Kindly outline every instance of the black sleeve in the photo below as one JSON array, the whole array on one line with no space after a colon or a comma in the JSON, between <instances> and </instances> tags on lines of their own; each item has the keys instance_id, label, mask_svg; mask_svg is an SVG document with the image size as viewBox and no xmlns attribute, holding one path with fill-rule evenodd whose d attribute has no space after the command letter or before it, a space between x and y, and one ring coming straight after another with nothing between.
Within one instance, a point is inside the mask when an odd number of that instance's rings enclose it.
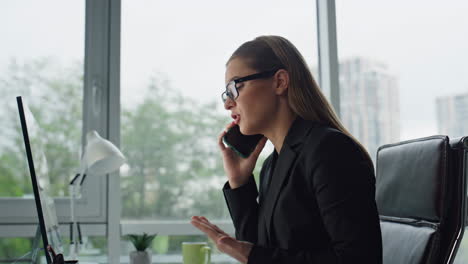
<instances>
[{"instance_id":1,"label":"black sleeve","mask_svg":"<svg viewBox=\"0 0 468 264\"><path fill-rule=\"evenodd\" d=\"M331 239L332 247L325 251L314 251L272 248L254 246L250 254L248 263L260 264L264 263L311 264L378 264L382 263L382 246L380 226L375 199L375 178L373 169L366 161L357 145L348 137L340 133L333 133L332 136L326 136L315 154L320 156L317 162L311 161L316 165L311 165L307 179L309 190L315 195L324 225ZM309 160L317 160L317 157L310 157Z\"/></svg>"},{"instance_id":2,"label":"black sleeve","mask_svg":"<svg viewBox=\"0 0 468 264\"><path fill-rule=\"evenodd\" d=\"M257 242L258 208L257 198L258 194L257 188L253 174L247 183L237 188L231 189L228 182L224 185L223 190L224 195L235 229L236 234L236 239L243 241L247 241L255 244Z\"/></svg>"}]
</instances>

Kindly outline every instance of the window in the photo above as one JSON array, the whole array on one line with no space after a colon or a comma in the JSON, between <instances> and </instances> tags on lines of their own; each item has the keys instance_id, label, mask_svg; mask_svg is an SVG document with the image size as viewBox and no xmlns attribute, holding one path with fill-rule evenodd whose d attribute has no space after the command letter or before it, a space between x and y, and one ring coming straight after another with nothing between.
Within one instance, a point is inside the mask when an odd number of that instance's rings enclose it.
<instances>
[{"instance_id":1,"label":"window","mask_svg":"<svg viewBox=\"0 0 468 264\"><path fill-rule=\"evenodd\" d=\"M468 44L468 30L464 13L468 5L462 1L450 1L442 5L436 1L395 1L383 3L363 0L349 2L337 0L336 5L342 117L344 124L368 149L374 158L378 146L399 141L438 134L446 134L453 138L468 134L465 120L468 85L468 55L465 51Z\"/></svg>"},{"instance_id":2,"label":"window","mask_svg":"<svg viewBox=\"0 0 468 264\"><path fill-rule=\"evenodd\" d=\"M57 211L60 223L68 222L70 217L68 194L68 184L70 180L79 169L80 155L83 131L86 125L83 115L87 110L83 106L86 101L84 97L85 63L85 1L64 2L55 0L47 0L39 3L34 1L10 2L2 3L0 14L2 41L2 51L0 55L0 122L2 126L0 149L0 211L5 212L0 217L0 236L5 238L1 240L0 249L12 253L1 257L18 257L26 253L24 247L19 245L20 237L33 237L37 224L36 209L32 198L30 176L28 170L16 103L16 96L21 95L31 108L42 130L50 181L49 189L55 198ZM105 204L104 179L88 179L82 190L84 199L77 200L77 211L81 221L89 223L105 221ZM68 238L68 230L63 225L62 235ZM97 41L89 37L88 46ZM83 225L83 230L89 229ZM93 67L87 66L88 70Z\"/></svg>"},{"instance_id":3,"label":"window","mask_svg":"<svg viewBox=\"0 0 468 264\"><path fill-rule=\"evenodd\" d=\"M468 29L464 10L468 9L468 3L463 1L450 1L442 3L437 1L404 1L378 2L367 0L349 1L337 0L336 4L339 60L340 64L340 82L342 117L344 123L370 151L371 156L375 157L378 146L395 142L439 134L447 135L451 138L468 135L467 119L468 113L468 54L466 50L468 43ZM454 263L465 263L468 258L468 242L465 235Z\"/></svg>"},{"instance_id":4,"label":"window","mask_svg":"<svg viewBox=\"0 0 468 264\"><path fill-rule=\"evenodd\" d=\"M0 30L3 37L0 64L0 90L2 95L0 99L2 129L0 133L2 144L0 156L2 166L0 167L1 179L4 183L0 189L0 197L21 197L32 194L26 163L23 143L15 97L21 95L29 105L43 131L45 150L47 156L51 182L51 190L54 196L62 197L68 195L68 182L78 168L82 129L83 72L84 30L84 4L79 2L67 4L58 1L48 1L39 3L29 0L27 4L15 2L3 3L0 13L0 19L3 26ZM52 12L51 8L56 8L62 12Z\"/></svg>"},{"instance_id":5,"label":"window","mask_svg":"<svg viewBox=\"0 0 468 264\"><path fill-rule=\"evenodd\" d=\"M315 7L315 1L298 1L293 6L280 1L239 1L232 5L217 1L184 2L182 9L180 3L163 1L138 1L122 1L122 39L121 96L122 111L121 120L121 148L128 160L128 165L121 170L122 209L123 229L137 230L142 220L154 222L147 225L147 232L158 232L161 221L170 221L170 230L187 229L186 235L198 234L188 223L191 215L203 215L211 220L230 224L230 218L221 189L226 180L221 157L216 142L217 136L230 121L230 114L224 110L220 95L224 90L224 79L225 63L234 50L243 43L261 35L280 35L287 38L298 47L311 68L315 68L318 62L317 55ZM263 160L274 149L270 144L263 151L254 174L258 175ZM168 231L169 239L177 239Z\"/></svg>"},{"instance_id":6,"label":"window","mask_svg":"<svg viewBox=\"0 0 468 264\"><path fill-rule=\"evenodd\" d=\"M67 4L57 1L48 1L39 3L30 1L21 3L13 2L4 3L0 12L0 20L3 25L15 25L2 27L0 31L4 38L0 55L0 90L2 95L0 99L0 117L2 123L0 157L0 171L2 183L0 189L0 208L10 213L1 217L1 222L18 223L15 217L19 216L24 220L25 215L34 218L34 206L32 202L32 190L21 131L15 97L21 95L29 105L41 127L48 163L51 193L56 197L64 197L68 195L68 182L78 168L81 143L82 125L84 34L84 4L79 2ZM14 210L15 208L24 208L25 211ZM62 12L52 12L56 8Z\"/></svg>"}]
</instances>

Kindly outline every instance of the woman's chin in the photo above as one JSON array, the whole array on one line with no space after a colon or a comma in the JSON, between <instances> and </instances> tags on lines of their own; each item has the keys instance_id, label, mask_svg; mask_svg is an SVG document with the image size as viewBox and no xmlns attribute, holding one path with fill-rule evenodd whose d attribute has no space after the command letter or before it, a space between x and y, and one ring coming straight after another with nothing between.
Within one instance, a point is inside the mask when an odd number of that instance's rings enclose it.
<instances>
[{"instance_id":1,"label":"woman's chin","mask_svg":"<svg viewBox=\"0 0 468 264\"><path fill-rule=\"evenodd\" d=\"M247 127L240 125L239 124L240 132L244 135L254 135L259 133L256 133Z\"/></svg>"},{"instance_id":2,"label":"woman's chin","mask_svg":"<svg viewBox=\"0 0 468 264\"><path fill-rule=\"evenodd\" d=\"M241 134L246 135L248 135L248 130L245 129L244 126L239 124L239 127Z\"/></svg>"}]
</instances>

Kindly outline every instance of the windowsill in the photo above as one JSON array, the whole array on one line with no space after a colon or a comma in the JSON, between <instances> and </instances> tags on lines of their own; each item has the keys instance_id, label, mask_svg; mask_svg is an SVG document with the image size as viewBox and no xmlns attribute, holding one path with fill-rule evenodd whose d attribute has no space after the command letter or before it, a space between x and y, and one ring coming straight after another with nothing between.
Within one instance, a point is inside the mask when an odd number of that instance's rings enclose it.
<instances>
[{"instance_id":1,"label":"windowsill","mask_svg":"<svg viewBox=\"0 0 468 264\"><path fill-rule=\"evenodd\" d=\"M175 263L182 264L182 256L177 254L172 255L152 255L152 264L159 264L163 263L166 264L171 264ZM238 263L236 260L224 254L215 254L211 256L211 263L215 264L231 264ZM92 263L107 264L107 256L79 256L79 263L87 264L88 263ZM120 264L129 264L129 256L120 256Z\"/></svg>"}]
</instances>

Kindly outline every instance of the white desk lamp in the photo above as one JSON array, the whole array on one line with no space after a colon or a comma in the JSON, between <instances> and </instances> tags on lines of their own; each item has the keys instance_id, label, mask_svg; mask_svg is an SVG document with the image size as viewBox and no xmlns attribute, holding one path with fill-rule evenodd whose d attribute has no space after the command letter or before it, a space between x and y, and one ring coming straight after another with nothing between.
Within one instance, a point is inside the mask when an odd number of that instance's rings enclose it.
<instances>
[{"instance_id":1,"label":"white desk lamp","mask_svg":"<svg viewBox=\"0 0 468 264\"><path fill-rule=\"evenodd\" d=\"M79 243L81 244L81 230L75 219L75 200L81 194L80 190L88 172L94 175L106 175L120 168L125 163L125 158L118 148L109 141L100 137L96 131L93 130L87 133L86 138L87 143L85 149L81 162L81 173L76 175L70 182L70 188L71 198L70 202L71 218L71 225L70 230L71 234L70 239L70 255L71 259L76 259L78 253ZM79 238L77 242L77 234Z\"/></svg>"}]
</instances>

